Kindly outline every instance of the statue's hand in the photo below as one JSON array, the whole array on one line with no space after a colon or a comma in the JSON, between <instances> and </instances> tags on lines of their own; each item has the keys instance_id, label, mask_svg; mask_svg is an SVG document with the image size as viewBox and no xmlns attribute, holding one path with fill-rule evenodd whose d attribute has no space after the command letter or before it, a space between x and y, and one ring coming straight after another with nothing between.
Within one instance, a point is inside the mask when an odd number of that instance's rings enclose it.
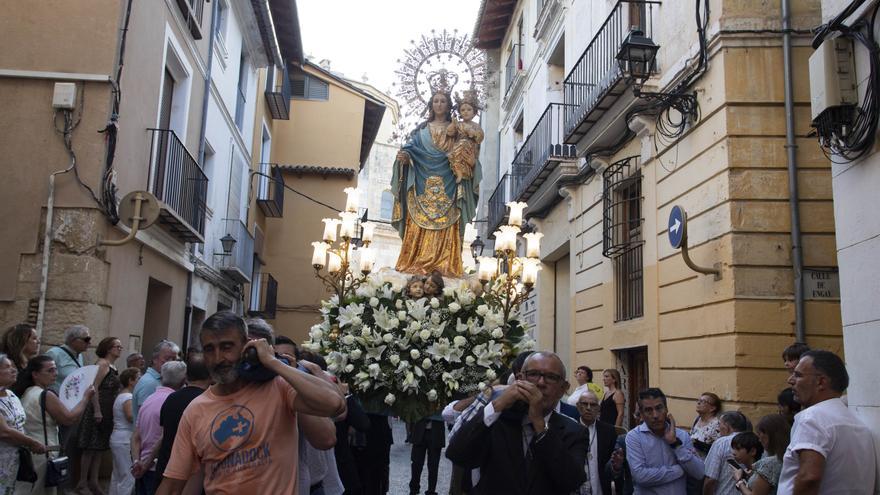
<instances>
[{"instance_id":1,"label":"statue's hand","mask_svg":"<svg viewBox=\"0 0 880 495\"><path fill-rule=\"evenodd\" d=\"M447 127L447 131L446 131L448 136L452 136L456 134L457 132L456 124L453 122Z\"/></svg>"},{"instance_id":2,"label":"statue's hand","mask_svg":"<svg viewBox=\"0 0 880 495\"><path fill-rule=\"evenodd\" d=\"M400 150L397 154L397 161L405 165L410 163L411 159L410 160L410 155L406 152L402 150Z\"/></svg>"}]
</instances>

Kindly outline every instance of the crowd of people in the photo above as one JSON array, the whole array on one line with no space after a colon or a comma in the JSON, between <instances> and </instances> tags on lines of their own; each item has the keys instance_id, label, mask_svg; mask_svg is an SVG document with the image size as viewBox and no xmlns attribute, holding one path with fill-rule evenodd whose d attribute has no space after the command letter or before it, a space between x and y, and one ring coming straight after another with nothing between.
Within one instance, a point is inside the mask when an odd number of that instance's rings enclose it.
<instances>
[{"instance_id":1,"label":"crowd of people","mask_svg":"<svg viewBox=\"0 0 880 495\"><path fill-rule=\"evenodd\" d=\"M124 350L118 338L106 337L95 346L97 374L73 407L65 406L55 393L68 375L84 365L83 354L91 344L89 328L78 325L65 330L65 343L42 353L35 328L23 323L7 330L0 344L0 493L54 493L59 485L75 493L104 494L99 478L101 460L109 450L113 457L110 494L259 493L336 495L389 493L391 430L387 415L366 412L344 384L327 372L323 357L301 349L261 319L246 319L224 310L206 319L200 331L201 347L182 356L176 343L163 340L153 348L148 367L142 354L130 354L121 373L115 365ZM783 363L790 373L787 386L778 394L778 413L750 418L742 411L725 409L720 396L706 391L696 400L694 421L683 429L669 411L667 396L658 387L639 391L633 418L626 418L620 373L614 368L602 371L603 386L593 383L593 370L580 365L574 373L578 386L570 391L564 362L554 352L523 352L494 386L446 405L441 413L410 424L407 442L411 443L410 495L421 493L422 470L428 464L427 495L436 494L442 450L453 463L450 494L620 494L731 495L875 493L877 460L870 430L845 406L848 372L838 355L796 343L783 351ZM69 458L72 474L67 484L59 483L52 468L61 457Z\"/></svg>"}]
</instances>

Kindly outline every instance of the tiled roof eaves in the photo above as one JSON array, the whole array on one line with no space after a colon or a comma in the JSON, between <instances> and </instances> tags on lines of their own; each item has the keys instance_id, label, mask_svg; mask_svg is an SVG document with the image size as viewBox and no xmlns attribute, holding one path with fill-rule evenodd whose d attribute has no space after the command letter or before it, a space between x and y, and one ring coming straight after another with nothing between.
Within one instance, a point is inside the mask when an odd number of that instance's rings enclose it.
<instances>
[{"instance_id":1,"label":"tiled roof eaves","mask_svg":"<svg viewBox=\"0 0 880 495\"><path fill-rule=\"evenodd\" d=\"M354 169L342 167L330 167L301 165L279 165L280 169L285 172L288 172L300 175L319 175L323 176L334 175L352 177L358 172Z\"/></svg>"}]
</instances>

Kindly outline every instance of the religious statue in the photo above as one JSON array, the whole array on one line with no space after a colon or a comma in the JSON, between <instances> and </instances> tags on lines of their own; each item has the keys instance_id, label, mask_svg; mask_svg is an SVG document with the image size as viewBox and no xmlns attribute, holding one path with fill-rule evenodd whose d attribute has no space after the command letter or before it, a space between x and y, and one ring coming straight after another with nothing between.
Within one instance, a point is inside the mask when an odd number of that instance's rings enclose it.
<instances>
[{"instance_id":1,"label":"religious statue","mask_svg":"<svg viewBox=\"0 0 880 495\"><path fill-rule=\"evenodd\" d=\"M428 108L428 118L413 131L397 155L392 178L392 193L394 197L392 224L399 232L403 242L396 266L397 271L425 275L437 270L446 277L461 277L463 272L462 259L462 248L465 225L475 218L481 170L474 150L472 166L467 164L471 153L465 150L469 144L463 143L462 153L455 153L456 139L469 139L478 144L473 124L462 115L463 121L454 124L456 129L452 135L448 133L451 123L451 90L443 73L430 80L432 92ZM450 153L457 159L461 156L462 171L456 174L450 162ZM471 107L476 110L475 97Z\"/></svg>"},{"instance_id":2,"label":"religious statue","mask_svg":"<svg viewBox=\"0 0 880 495\"><path fill-rule=\"evenodd\" d=\"M421 299L424 295L424 286L425 278L419 275L415 275L409 278L403 292L404 296L410 299Z\"/></svg>"},{"instance_id":3,"label":"religious statue","mask_svg":"<svg viewBox=\"0 0 880 495\"><path fill-rule=\"evenodd\" d=\"M479 148L484 136L483 129L472 120L477 114L479 106L475 90L466 90L463 97L456 96L458 101L456 107L460 120L452 122L447 129L447 134L455 138L452 150L449 154L450 165L456 178L456 183L460 183L464 179L472 179L475 167L477 163Z\"/></svg>"}]
</instances>

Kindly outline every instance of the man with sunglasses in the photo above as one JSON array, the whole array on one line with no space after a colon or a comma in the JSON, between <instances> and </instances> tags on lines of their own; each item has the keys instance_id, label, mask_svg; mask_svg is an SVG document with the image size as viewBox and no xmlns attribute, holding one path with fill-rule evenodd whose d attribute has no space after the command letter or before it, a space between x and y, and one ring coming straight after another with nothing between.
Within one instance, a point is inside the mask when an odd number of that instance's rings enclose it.
<instances>
[{"instance_id":1,"label":"man with sunglasses","mask_svg":"<svg viewBox=\"0 0 880 495\"><path fill-rule=\"evenodd\" d=\"M557 404L568 387L565 366L557 355L551 352L536 352L527 358L516 380L472 418L462 425L447 447L447 457L455 463L467 469L480 468L480 479L473 492L477 494L497 493L516 494L571 494L586 481L585 465L588 449L587 430L570 419L556 412Z\"/></svg>"},{"instance_id":2,"label":"man with sunglasses","mask_svg":"<svg viewBox=\"0 0 880 495\"><path fill-rule=\"evenodd\" d=\"M89 328L83 325L73 325L65 330L64 336L65 340L65 344L51 348L45 353L54 360L58 371L55 385L55 389L59 391L64 379L73 372L84 365L83 357L82 353L86 351L91 341L90 331Z\"/></svg>"}]
</instances>

